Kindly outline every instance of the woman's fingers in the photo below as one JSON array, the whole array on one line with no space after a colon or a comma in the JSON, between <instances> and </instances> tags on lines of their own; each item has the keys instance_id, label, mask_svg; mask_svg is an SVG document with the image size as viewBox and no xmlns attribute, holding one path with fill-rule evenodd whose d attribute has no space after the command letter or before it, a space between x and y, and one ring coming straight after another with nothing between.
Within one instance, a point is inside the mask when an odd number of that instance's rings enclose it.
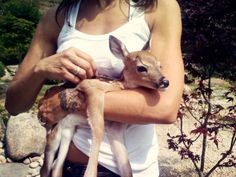
<instances>
[{"instance_id":1,"label":"woman's fingers","mask_svg":"<svg viewBox=\"0 0 236 177\"><path fill-rule=\"evenodd\" d=\"M67 70L68 71L70 72L69 76L65 76L71 78L72 80L72 75L73 75L78 78L82 79L82 80L87 78L92 77L92 72L88 77L86 70L80 66L76 65L69 60L63 60L62 62L64 66L62 69L64 68L65 73L67 74Z\"/></svg>"},{"instance_id":2,"label":"woman's fingers","mask_svg":"<svg viewBox=\"0 0 236 177\"><path fill-rule=\"evenodd\" d=\"M80 67L81 69L79 73L79 76L83 78L81 79L90 78L95 75L93 74L95 73L90 63L86 60L83 59L85 58L81 58L76 56L72 56L68 58L70 59L70 61L76 66ZM75 71L78 69L74 68Z\"/></svg>"},{"instance_id":3,"label":"woman's fingers","mask_svg":"<svg viewBox=\"0 0 236 177\"><path fill-rule=\"evenodd\" d=\"M96 65L94 61L91 56L83 52L78 49L75 49L75 53L77 56L82 58L88 62L92 68L92 69L95 73L96 69Z\"/></svg>"},{"instance_id":4,"label":"woman's fingers","mask_svg":"<svg viewBox=\"0 0 236 177\"><path fill-rule=\"evenodd\" d=\"M93 74L93 72L89 73L89 76L87 76L87 73L85 69L84 69L85 67L79 62L78 61L76 65L74 62L71 62L72 59L69 60L63 60L62 62L65 68L67 68L68 71L78 77L82 79L86 79L87 77L90 78ZM87 65L87 68L89 68L89 65Z\"/></svg>"},{"instance_id":5,"label":"woman's fingers","mask_svg":"<svg viewBox=\"0 0 236 177\"><path fill-rule=\"evenodd\" d=\"M82 52L78 49L74 48L71 48L55 55L53 55L42 60L37 64L35 68L35 72L39 73L46 79L54 79L67 80L76 84L81 80L84 79L93 77L95 75L96 69L94 62L90 56Z\"/></svg>"},{"instance_id":6,"label":"woman's fingers","mask_svg":"<svg viewBox=\"0 0 236 177\"><path fill-rule=\"evenodd\" d=\"M88 78L89 78L93 77L95 72L94 71L90 63L85 60L84 60L81 58L77 59L79 60L79 63L76 65L81 68L79 74L80 76L81 74L83 79Z\"/></svg>"},{"instance_id":7,"label":"woman's fingers","mask_svg":"<svg viewBox=\"0 0 236 177\"><path fill-rule=\"evenodd\" d=\"M80 76L83 78L81 79L89 78L93 77L95 75L96 69L95 63L91 57L78 49L74 48L73 48L66 50L64 54L65 58L69 59L73 64L80 67L81 69L81 71Z\"/></svg>"},{"instance_id":8,"label":"woman's fingers","mask_svg":"<svg viewBox=\"0 0 236 177\"><path fill-rule=\"evenodd\" d=\"M62 78L60 79L69 81L76 84L78 84L80 82L80 78L76 75L71 73L71 72L64 68L62 68L62 73L63 71Z\"/></svg>"}]
</instances>

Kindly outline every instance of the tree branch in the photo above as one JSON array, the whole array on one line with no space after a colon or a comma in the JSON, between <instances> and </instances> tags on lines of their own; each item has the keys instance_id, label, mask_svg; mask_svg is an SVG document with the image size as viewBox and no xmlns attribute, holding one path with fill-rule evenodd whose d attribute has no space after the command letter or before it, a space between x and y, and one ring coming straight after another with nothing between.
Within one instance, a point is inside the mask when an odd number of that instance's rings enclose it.
<instances>
[{"instance_id":1,"label":"tree branch","mask_svg":"<svg viewBox=\"0 0 236 177\"><path fill-rule=\"evenodd\" d=\"M224 154L223 154L221 159L219 159L219 160L207 173L205 177L209 177L214 170L219 167L220 167L220 163L224 160L225 160L225 159L228 155L232 153L232 150L236 142L236 131L234 131L233 136L232 135L230 146L228 151Z\"/></svg>"}]
</instances>

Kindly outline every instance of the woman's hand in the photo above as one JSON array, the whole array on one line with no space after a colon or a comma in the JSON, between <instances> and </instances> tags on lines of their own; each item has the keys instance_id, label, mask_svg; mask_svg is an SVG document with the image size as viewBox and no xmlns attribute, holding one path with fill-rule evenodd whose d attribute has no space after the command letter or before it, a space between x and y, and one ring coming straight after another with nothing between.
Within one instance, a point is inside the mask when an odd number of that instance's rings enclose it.
<instances>
[{"instance_id":1,"label":"woman's hand","mask_svg":"<svg viewBox=\"0 0 236 177\"><path fill-rule=\"evenodd\" d=\"M40 100L38 108L39 108L38 112L38 116L41 121L51 125L56 123L66 116L68 114L72 112L74 113L78 113L83 115L86 117L85 111L86 109L86 103L85 99L84 94L80 92L76 89L66 89L62 87L58 86L54 86L47 91L42 99Z\"/></svg>"},{"instance_id":2,"label":"woman's hand","mask_svg":"<svg viewBox=\"0 0 236 177\"><path fill-rule=\"evenodd\" d=\"M66 80L76 84L81 80L88 78L90 78L94 76L96 71L96 67L94 62L92 58L88 55L76 48L69 48L62 52L43 59L38 62L39 63L35 65L35 72L40 73L44 79L49 79L62 80Z\"/></svg>"}]
</instances>

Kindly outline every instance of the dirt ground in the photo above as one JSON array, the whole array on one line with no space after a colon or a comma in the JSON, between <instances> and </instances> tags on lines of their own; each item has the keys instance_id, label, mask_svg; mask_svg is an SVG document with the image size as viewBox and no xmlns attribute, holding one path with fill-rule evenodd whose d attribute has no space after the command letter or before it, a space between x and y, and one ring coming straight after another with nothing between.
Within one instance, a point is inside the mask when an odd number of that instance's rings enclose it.
<instances>
[{"instance_id":1,"label":"dirt ground","mask_svg":"<svg viewBox=\"0 0 236 177\"><path fill-rule=\"evenodd\" d=\"M170 133L172 135L179 135L179 126L178 122L171 125L158 125L157 130L158 138L160 146L159 160L160 166L160 177L198 177L192 162L188 159L181 160L177 152L168 149L167 138L167 133ZM207 147L206 165L206 169L209 169L211 167L219 160L221 152L227 149L230 141L230 132L224 131L219 134L219 140L220 138L219 146L219 150L213 142L208 142ZM233 167L229 168L218 169L210 176L215 177L236 177L236 168ZM192 120L185 120L185 128L183 128L189 132L192 130L193 126ZM198 152L200 155L201 145L201 141L197 141L193 149L194 152ZM234 155L236 151L236 147L234 145Z\"/></svg>"}]
</instances>

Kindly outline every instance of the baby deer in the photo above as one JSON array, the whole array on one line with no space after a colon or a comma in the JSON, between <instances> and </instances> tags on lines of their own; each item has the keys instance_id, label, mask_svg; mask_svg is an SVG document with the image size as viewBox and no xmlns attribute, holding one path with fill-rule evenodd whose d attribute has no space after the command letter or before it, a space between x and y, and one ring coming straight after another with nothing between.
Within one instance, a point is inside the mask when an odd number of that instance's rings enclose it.
<instances>
[{"instance_id":1,"label":"baby deer","mask_svg":"<svg viewBox=\"0 0 236 177\"><path fill-rule=\"evenodd\" d=\"M123 76L120 81L107 81L96 79L85 79L78 84L75 89L80 91L85 95L87 106L87 120L82 116L78 114L70 114L60 121L49 133L47 139L47 145L45 151L45 155L43 167L41 169L41 177L49 177L51 172L52 177L61 177L63 166L68 150L72 138L77 125L89 124L92 131L92 141L90 157L89 159L87 168L83 177L96 177L97 175L98 156L99 152L100 144L103 138L104 131L104 127L107 132L108 138L113 152L117 161L117 164L121 177L132 177L132 172L124 142L123 135L124 130L127 125L121 123L109 121L105 122L103 113L104 109L104 93L116 90L144 87L151 89L162 89L168 87L169 83L160 72L160 64L155 57L146 51L141 51L129 53L125 46L121 41L110 35L109 42L109 46L112 53L117 57L123 60L124 64ZM56 159L54 162L55 155L58 150L58 154Z\"/></svg>"}]
</instances>

